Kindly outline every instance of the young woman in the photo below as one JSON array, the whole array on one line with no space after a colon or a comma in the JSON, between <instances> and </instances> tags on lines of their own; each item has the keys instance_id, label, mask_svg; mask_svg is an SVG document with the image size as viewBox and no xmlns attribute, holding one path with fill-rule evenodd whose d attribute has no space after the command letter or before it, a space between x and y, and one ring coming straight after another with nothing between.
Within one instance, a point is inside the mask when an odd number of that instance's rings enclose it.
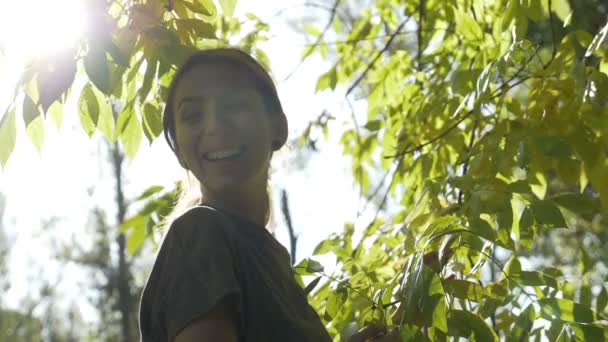
<instances>
[{"instance_id":1,"label":"young woman","mask_svg":"<svg viewBox=\"0 0 608 342\"><path fill-rule=\"evenodd\" d=\"M265 228L269 216L268 171L272 155L286 143L288 132L288 124L272 80L262 66L246 53L232 47L199 51L188 59L176 74L170 87L163 120L165 137L181 165L200 182L200 195L193 206L179 213L171 222L142 295L140 307L140 328L143 341L174 341L178 342L203 341L332 341L319 317L309 304L303 291L294 280L288 253ZM366 341L382 331L371 327L353 337L350 341ZM397 341L396 337L387 335L372 341Z\"/></svg>"}]
</instances>

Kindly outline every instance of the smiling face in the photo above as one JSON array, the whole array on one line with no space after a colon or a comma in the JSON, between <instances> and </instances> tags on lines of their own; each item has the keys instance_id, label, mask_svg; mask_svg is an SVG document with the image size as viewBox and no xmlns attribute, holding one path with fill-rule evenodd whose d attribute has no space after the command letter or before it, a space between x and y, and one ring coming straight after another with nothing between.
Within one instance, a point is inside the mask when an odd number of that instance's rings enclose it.
<instances>
[{"instance_id":1,"label":"smiling face","mask_svg":"<svg viewBox=\"0 0 608 342\"><path fill-rule=\"evenodd\" d=\"M174 93L173 110L175 123L176 153L181 164L192 172L201 183L204 189L216 193L254 186L265 186L267 181L267 172L272 153L272 142L276 140L285 141L287 133L285 118L282 113L271 113L255 83L251 74L244 67L226 63L208 63L192 67L178 82Z\"/></svg>"}]
</instances>

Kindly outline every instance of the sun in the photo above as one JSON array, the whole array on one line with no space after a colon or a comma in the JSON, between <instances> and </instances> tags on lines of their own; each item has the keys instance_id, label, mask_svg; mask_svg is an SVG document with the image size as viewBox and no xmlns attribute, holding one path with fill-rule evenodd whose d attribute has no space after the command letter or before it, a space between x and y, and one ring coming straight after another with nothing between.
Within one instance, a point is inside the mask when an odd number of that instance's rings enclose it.
<instances>
[{"instance_id":1,"label":"sun","mask_svg":"<svg viewBox=\"0 0 608 342\"><path fill-rule=\"evenodd\" d=\"M0 41L1 53L12 60L24 63L33 58L50 54L60 51L76 43L83 33L85 28L85 13L82 0L13 0L2 2L2 10L0 10Z\"/></svg>"}]
</instances>

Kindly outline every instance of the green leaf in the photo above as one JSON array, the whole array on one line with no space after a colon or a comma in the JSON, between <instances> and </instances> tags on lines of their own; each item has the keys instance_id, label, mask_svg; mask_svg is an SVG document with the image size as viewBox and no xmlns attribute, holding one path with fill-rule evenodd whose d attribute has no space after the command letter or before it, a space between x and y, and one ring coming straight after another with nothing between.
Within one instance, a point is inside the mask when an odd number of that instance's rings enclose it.
<instances>
[{"instance_id":1,"label":"green leaf","mask_svg":"<svg viewBox=\"0 0 608 342\"><path fill-rule=\"evenodd\" d=\"M212 0L191 0L182 2L187 8L196 13L201 14L208 20L216 18L217 12L215 5Z\"/></svg>"},{"instance_id":2,"label":"green leaf","mask_svg":"<svg viewBox=\"0 0 608 342\"><path fill-rule=\"evenodd\" d=\"M146 69L141 87L139 89L138 94L142 102L145 102L147 96L151 88L156 76L158 64L158 60L148 60Z\"/></svg>"},{"instance_id":3,"label":"green leaf","mask_svg":"<svg viewBox=\"0 0 608 342\"><path fill-rule=\"evenodd\" d=\"M559 137L555 136L540 136L534 140L536 145L544 154L550 157L558 159L569 160L573 152L571 146L563 139Z\"/></svg>"},{"instance_id":4,"label":"green leaf","mask_svg":"<svg viewBox=\"0 0 608 342\"><path fill-rule=\"evenodd\" d=\"M23 109L23 117L25 122L26 128L26 132L32 143L40 154L42 146L44 139L44 118L40 115L40 111L38 107L26 93L24 98Z\"/></svg>"},{"instance_id":5,"label":"green leaf","mask_svg":"<svg viewBox=\"0 0 608 342\"><path fill-rule=\"evenodd\" d=\"M37 78L38 82L37 82L39 97L38 101L41 106L43 111L46 112L53 102L57 101L67 91L74 81L76 73L76 62L73 55L66 55L52 60L50 64L40 71Z\"/></svg>"},{"instance_id":6,"label":"green leaf","mask_svg":"<svg viewBox=\"0 0 608 342\"><path fill-rule=\"evenodd\" d=\"M528 9L527 7L526 13L530 19L536 22L542 21L543 17L543 12L541 0L529 0Z\"/></svg>"},{"instance_id":7,"label":"green leaf","mask_svg":"<svg viewBox=\"0 0 608 342\"><path fill-rule=\"evenodd\" d=\"M317 272L323 272L323 266L318 262L314 260L307 258L301 261L298 265L294 266L294 271L296 274L305 275L309 275L313 274Z\"/></svg>"},{"instance_id":8,"label":"green leaf","mask_svg":"<svg viewBox=\"0 0 608 342\"><path fill-rule=\"evenodd\" d=\"M491 62L487 64L487 65L483 70L477 79L476 84L476 89L477 95L478 97L482 97L487 91L491 80L492 74L494 70L494 62Z\"/></svg>"},{"instance_id":9,"label":"green leaf","mask_svg":"<svg viewBox=\"0 0 608 342\"><path fill-rule=\"evenodd\" d=\"M548 286L553 288L558 289L558 284L555 278L547 274L541 272L535 271L520 271L522 272L510 274L512 279L518 281L521 285L528 286Z\"/></svg>"},{"instance_id":10,"label":"green leaf","mask_svg":"<svg viewBox=\"0 0 608 342\"><path fill-rule=\"evenodd\" d=\"M423 301L423 312L431 311L431 326L436 328L445 333L449 332L448 331L447 308L444 295L434 295ZM432 310L427 307L427 303L431 303L430 307Z\"/></svg>"},{"instance_id":11,"label":"green leaf","mask_svg":"<svg viewBox=\"0 0 608 342\"><path fill-rule=\"evenodd\" d=\"M146 217L140 216L136 216L137 219L131 222L131 232L127 239L127 250L130 255L134 254L142 247L146 237L146 227L148 220Z\"/></svg>"},{"instance_id":12,"label":"green leaf","mask_svg":"<svg viewBox=\"0 0 608 342\"><path fill-rule=\"evenodd\" d=\"M552 201L548 200L541 200L533 203L530 207L532 211L537 222L548 226L552 228L563 228L567 227L565 221L561 212L558 208Z\"/></svg>"},{"instance_id":13,"label":"green leaf","mask_svg":"<svg viewBox=\"0 0 608 342\"><path fill-rule=\"evenodd\" d=\"M55 124L55 125L58 130L60 129L63 118L63 110L64 112L63 105L59 102L54 102L47 111L47 114Z\"/></svg>"},{"instance_id":14,"label":"green leaf","mask_svg":"<svg viewBox=\"0 0 608 342\"><path fill-rule=\"evenodd\" d=\"M304 291L305 295L307 295L307 296L311 293L321 280L322 276L318 276L305 287L303 291Z\"/></svg>"},{"instance_id":15,"label":"green leaf","mask_svg":"<svg viewBox=\"0 0 608 342\"><path fill-rule=\"evenodd\" d=\"M340 248L340 242L338 238L334 238L332 239L327 239L320 242L315 248L313 252L313 255L321 255L326 254Z\"/></svg>"},{"instance_id":16,"label":"green leaf","mask_svg":"<svg viewBox=\"0 0 608 342\"><path fill-rule=\"evenodd\" d=\"M489 295L485 288L481 285L470 281L457 279L452 279L444 281L444 287L446 292L457 298L471 300L476 302L480 302L484 299Z\"/></svg>"},{"instance_id":17,"label":"green leaf","mask_svg":"<svg viewBox=\"0 0 608 342\"><path fill-rule=\"evenodd\" d=\"M606 341L608 338L608 329L604 326L599 326L588 324L584 324L571 323L569 326L576 337L581 341Z\"/></svg>"},{"instance_id":18,"label":"green leaf","mask_svg":"<svg viewBox=\"0 0 608 342\"><path fill-rule=\"evenodd\" d=\"M363 127L372 132L378 131L383 125L383 121L381 120L369 120Z\"/></svg>"},{"instance_id":19,"label":"green leaf","mask_svg":"<svg viewBox=\"0 0 608 342\"><path fill-rule=\"evenodd\" d=\"M0 123L0 162L3 168L5 168L7 162L12 152L13 152L16 140L16 126L15 109L11 108L5 112Z\"/></svg>"},{"instance_id":20,"label":"green leaf","mask_svg":"<svg viewBox=\"0 0 608 342\"><path fill-rule=\"evenodd\" d=\"M90 137L93 135L97 126L99 117L100 110L98 100L92 87L90 83L87 83L84 87L80 95L78 106L79 106L79 111L81 124L87 135Z\"/></svg>"},{"instance_id":21,"label":"green leaf","mask_svg":"<svg viewBox=\"0 0 608 342\"><path fill-rule=\"evenodd\" d=\"M26 132L32 143L40 154L44 140L44 117L39 115L38 117L31 121L29 125L26 128Z\"/></svg>"},{"instance_id":22,"label":"green leaf","mask_svg":"<svg viewBox=\"0 0 608 342\"><path fill-rule=\"evenodd\" d=\"M89 47L89 53L85 56L84 61L85 70L90 80L95 86L99 90L109 96L111 92L110 75L105 51L101 48L100 44L95 44L94 42L90 42Z\"/></svg>"},{"instance_id":23,"label":"green leaf","mask_svg":"<svg viewBox=\"0 0 608 342\"><path fill-rule=\"evenodd\" d=\"M115 132L115 125L113 112L112 107L103 94L101 94L96 91L95 90L98 103L100 108L99 111L99 115L97 127L109 141L114 141Z\"/></svg>"},{"instance_id":24,"label":"green leaf","mask_svg":"<svg viewBox=\"0 0 608 342\"><path fill-rule=\"evenodd\" d=\"M537 317L533 304L529 304L519 315L515 321L511 329L507 338L507 342L525 341L529 340L530 331Z\"/></svg>"},{"instance_id":25,"label":"green leaf","mask_svg":"<svg viewBox=\"0 0 608 342\"><path fill-rule=\"evenodd\" d=\"M157 137L161 134L163 129L162 118L162 114L160 110L155 106L150 103L145 103L143 108L144 132L150 143Z\"/></svg>"},{"instance_id":26,"label":"green leaf","mask_svg":"<svg viewBox=\"0 0 608 342\"><path fill-rule=\"evenodd\" d=\"M497 341L498 337L495 333L480 316L468 311L460 310L450 310L448 314L448 333L450 336L454 336L467 338L474 337L475 341Z\"/></svg>"},{"instance_id":27,"label":"green leaf","mask_svg":"<svg viewBox=\"0 0 608 342\"><path fill-rule=\"evenodd\" d=\"M608 291L607 291L605 286L602 286L602 287L598 296L596 300L596 312L602 314L604 311L608 302Z\"/></svg>"},{"instance_id":28,"label":"green leaf","mask_svg":"<svg viewBox=\"0 0 608 342\"><path fill-rule=\"evenodd\" d=\"M481 28L477 22L473 17L466 13L459 10L456 14L456 29L457 33L463 36L467 39L473 41L479 40L483 37L483 33Z\"/></svg>"},{"instance_id":29,"label":"green leaf","mask_svg":"<svg viewBox=\"0 0 608 342\"><path fill-rule=\"evenodd\" d=\"M513 20L517 16L517 12L519 9L519 1L517 0L509 0L507 6L501 17L502 31L506 31Z\"/></svg>"},{"instance_id":30,"label":"green leaf","mask_svg":"<svg viewBox=\"0 0 608 342\"><path fill-rule=\"evenodd\" d=\"M176 21L177 24L183 27L189 31L195 32L196 38L217 39L216 32L216 27L213 25L201 20L188 18L190 19L180 19Z\"/></svg>"},{"instance_id":31,"label":"green leaf","mask_svg":"<svg viewBox=\"0 0 608 342\"><path fill-rule=\"evenodd\" d=\"M508 276L513 276L521 273L522 271L521 264L519 260L516 256L512 256L509 260L504 267L504 273Z\"/></svg>"},{"instance_id":32,"label":"green leaf","mask_svg":"<svg viewBox=\"0 0 608 342\"><path fill-rule=\"evenodd\" d=\"M315 93L324 90L328 88L334 90L337 83L337 75L336 66L334 66L328 71L322 75L320 77L317 82L315 90Z\"/></svg>"},{"instance_id":33,"label":"green leaf","mask_svg":"<svg viewBox=\"0 0 608 342\"><path fill-rule=\"evenodd\" d=\"M593 264L588 254L583 247L582 249L581 247L580 254L580 263L581 271L583 275L588 272L592 270Z\"/></svg>"},{"instance_id":34,"label":"green leaf","mask_svg":"<svg viewBox=\"0 0 608 342\"><path fill-rule=\"evenodd\" d=\"M533 226L534 224L534 218L532 212L529 208L525 208L520 218L518 227L515 231L515 236L519 239L519 243L527 249L531 248L532 244L532 240L534 236Z\"/></svg>"},{"instance_id":35,"label":"green leaf","mask_svg":"<svg viewBox=\"0 0 608 342\"><path fill-rule=\"evenodd\" d=\"M32 121L33 121L40 116L40 112L38 108L32 99L27 94L24 96L24 100L22 109L23 113L23 117L25 124L26 127L28 127Z\"/></svg>"},{"instance_id":36,"label":"green leaf","mask_svg":"<svg viewBox=\"0 0 608 342\"><path fill-rule=\"evenodd\" d=\"M489 241L495 241L496 237L496 232L492 228L488 222L478 217L470 220L469 229L474 232L478 235Z\"/></svg>"},{"instance_id":37,"label":"green leaf","mask_svg":"<svg viewBox=\"0 0 608 342\"><path fill-rule=\"evenodd\" d=\"M588 47L585 54L585 57L588 57L594 54L600 47L602 45L608 34L608 23L606 23L604 27L596 34L591 43Z\"/></svg>"},{"instance_id":38,"label":"green leaf","mask_svg":"<svg viewBox=\"0 0 608 342\"><path fill-rule=\"evenodd\" d=\"M157 186L152 186L148 188L139 196L134 200L139 201L147 198L163 190L164 188L165 187L161 186L155 185Z\"/></svg>"},{"instance_id":39,"label":"green leaf","mask_svg":"<svg viewBox=\"0 0 608 342\"><path fill-rule=\"evenodd\" d=\"M142 128L140 122L137 117L138 116L134 113L132 111L125 122L124 131L121 133L120 138L123 145L125 151L129 159L133 160L139 148L142 138Z\"/></svg>"},{"instance_id":40,"label":"green leaf","mask_svg":"<svg viewBox=\"0 0 608 342\"><path fill-rule=\"evenodd\" d=\"M346 287L339 285L335 291L331 291L328 297L327 296L326 313L333 317L335 317L337 313L338 313L342 306L346 301L348 297L348 292Z\"/></svg>"},{"instance_id":41,"label":"green leaf","mask_svg":"<svg viewBox=\"0 0 608 342\"><path fill-rule=\"evenodd\" d=\"M235 0L219 0L221 6L223 11L223 15L229 17L233 15L236 5L237 1Z\"/></svg>"},{"instance_id":42,"label":"green leaf","mask_svg":"<svg viewBox=\"0 0 608 342\"><path fill-rule=\"evenodd\" d=\"M586 306L579 304L567 299L555 298L544 298L537 301L541 308L541 316L549 320L553 320L558 319L566 322L581 323L590 323L597 320L596 313Z\"/></svg>"},{"instance_id":43,"label":"green leaf","mask_svg":"<svg viewBox=\"0 0 608 342\"><path fill-rule=\"evenodd\" d=\"M187 58L191 55L197 51L194 47L178 44L172 44L162 48L159 53L162 61L170 65L181 66Z\"/></svg>"},{"instance_id":44,"label":"green leaf","mask_svg":"<svg viewBox=\"0 0 608 342\"><path fill-rule=\"evenodd\" d=\"M595 215L601 208L601 204L598 199L594 199L587 195L575 193L565 193L557 195L551 197L550 200L557 204L557 205L570 211L575 214L580 215Z\"/></svg>"}]
</instances>

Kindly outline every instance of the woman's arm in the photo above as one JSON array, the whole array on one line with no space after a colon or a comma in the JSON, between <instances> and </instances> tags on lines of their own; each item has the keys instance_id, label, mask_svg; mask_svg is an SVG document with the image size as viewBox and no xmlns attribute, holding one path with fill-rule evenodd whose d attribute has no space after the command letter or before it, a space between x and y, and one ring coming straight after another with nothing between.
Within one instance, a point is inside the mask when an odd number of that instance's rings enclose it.
<instances>
[{"instance_id":1,"label":"woman's arm","mask_svg":"<svg viewBox=\"0 0 608 342\"><path fill-rule=\"evenodd\" d=\"M231 297L224 299L214 306L213 309L187 326L177 334L173 342L204 342L208 341L227 342L238 342L238 331L237 324L238 320L235 299Z\"/></svg>"}]
</instances>

